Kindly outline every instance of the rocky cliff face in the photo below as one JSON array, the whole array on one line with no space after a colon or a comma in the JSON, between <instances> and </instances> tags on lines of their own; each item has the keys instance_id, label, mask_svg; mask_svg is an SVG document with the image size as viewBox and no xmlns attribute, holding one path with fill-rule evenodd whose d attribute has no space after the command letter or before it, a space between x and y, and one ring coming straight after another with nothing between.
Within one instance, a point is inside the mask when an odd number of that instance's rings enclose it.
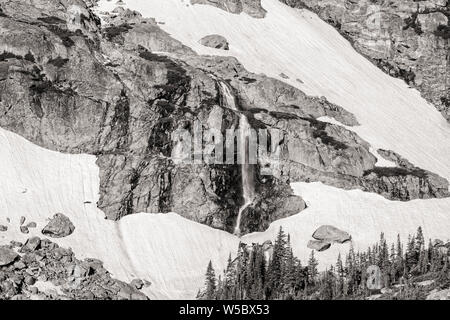
<instances>
[{"instance_id":1,"label":"rocky cliff face","mask_svg":"<svg viewBox=\"0 0 450 320\"><path fill-rule=\"evenodd\" d=\"M434 104L446 119L450 121L450 1L446 0L438 0L420 1L412 0L390 1L372 1L328 0L324 1L310 0L279 0L295 8L307 8L318 14L323 20L328 22L332 25L351 42L356 50L367 57L388 74L405 80L409 85L418 89L427 100Z\"/></svg>"},{"instance_id":2,"label":"rocky cliff face","mask_svg":"<svg viewBox=\"0 0 450 320\"><path fill-rule=\"evenodd\" d=\"M448 182L420 169L400 168L387 172L375 167L376 159L370 152L369 144L344 127L319 121L319 117L328 116L350 126L359 124L353 115L323 98L309 97L299 90L277 80L250 73L234 58L200 56L162 31L153 19L144 19L136 12L118 9L106 18L106 25L102 26L85 2L78 0L66 0L50 4L46 1L0 1L0 107L0 126L17 133L39 145L54 150L73 153L89 153L97 156L100 170L100 200L98 205L109 219L119 219L126 215L139 212L175 212L189 219L231 232L234 228L239 208L244 204L240 164L188 163L174 159L179 147L172 135L179 130L187 130L193 137L196 124L200 123L203 130L214 129L222 133L239 127L239 118L244 113L253 129L279 129L282 133L280 166L261 159L255 167L255 186L258 196L244 215L241 228L243 232L262 231L273 221L299 212L305 208L304 200L293 195L289 181L319 181L345 188L359 188L399 200L448 196ZM223 84L227 85L236 101L236 108L231 108L224 97ZM209 141L204 136L199 142L204 147ZM271 168L272 176L261 174L267 168Z\"/></svg>"},{"instance_id":3,"label":"rocky cliff face","mask_svg":"<svg viewBox=\"0 0 450 320\"><path fill-rule=\"evenodd\" d=\"M36 236L27 240L25 244L13 241L10 246L0 246L0 299L23 300L126 300L148 300L147 296L138 290L145 286L143 281L136 279L130 284L112 278L110 273L104 268L101 261L94 259L86 259L82 261L77 259L71 249L64 248L46 239L42 240Z\"/></svg>"},{"instance_id":4,"label":"rocky cliff face","mask_svg":"<svg viewBox=\"0 0 450 320\"><path fill-rule=\"evenodd\" d=\"M236 14L245 13L255 18L264 18L266 14L266 10L261 6L261 0L191 0L191 4L200 4L211 5L219 8L228 12Z\"/></svg>"}]
</instances>

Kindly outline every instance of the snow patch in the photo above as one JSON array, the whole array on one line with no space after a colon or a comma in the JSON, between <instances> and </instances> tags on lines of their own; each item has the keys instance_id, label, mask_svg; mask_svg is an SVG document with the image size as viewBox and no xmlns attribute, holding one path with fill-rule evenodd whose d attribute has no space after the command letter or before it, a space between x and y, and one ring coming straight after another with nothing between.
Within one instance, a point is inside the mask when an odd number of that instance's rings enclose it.
<instances>
[{"instance_id":1,"label":"snow patch","mask_svg":"<svg viewBox=\"0 0 450 320\"><path fill-rule=\"evenodd\" d=\"M395 242L398 233L405 242L409 234L414 234L420 225L423 229L425 238L438 238L445 241L450 238L450 221L449 217L450 199L415 200L410 202L390 201L381 196L359 190L346 191L319 183L294 183L292 186L296 194L300 195L306 199L308 208L297 215L274 222L266 232L250 234L242 239L246 242L262 242L266 240L275 238L280 226L291 235L292 246L295 254L305 263L311 251L307 248L307 244L315 230L322 225L332 225L351 234L354 249L364 251L379 240L381 232L384 232L388 242ZM350 244L335 244L327 251L317 253L321 268L325 268L336 262L337 256L340 252L344 256L348 251Z\"/></svg>"},{"instance_id":2,"label":"snow patch","mask_svg":"<svg viewBox=\"0 0 450 320\"><path fill-rule=\"evenodd\" d=\"M25 242L27 238L34 236L44 237L40 232L54 214L60 212L68 216L75 225L75 230L73 234L65 238L51 240L67 248L72 248L78 258L96 258L101 260L114 277L126 282L138 278L150 281L152 285L144 291L152 298L167 298L192 299L202 285L207 264L211 259L217 271L225 268L228 255L237 250L239 239L233 235L187 220L176 214L138 214L125 217L119 222L105 220L104 215L96 206L99 196L99 169L95 163L96 157L88 155L68 155L43 149L8 131L0 129L0 218L0 224L8 226L8 230L0 233L0 245L7 244L12 240ZM30 234L21 234L20 229L21 216L27 217L25 224L32 221L37 222L37 228L29 228ZM23 188L29 191L23 193Z\"/></svg>"}]
</instances>

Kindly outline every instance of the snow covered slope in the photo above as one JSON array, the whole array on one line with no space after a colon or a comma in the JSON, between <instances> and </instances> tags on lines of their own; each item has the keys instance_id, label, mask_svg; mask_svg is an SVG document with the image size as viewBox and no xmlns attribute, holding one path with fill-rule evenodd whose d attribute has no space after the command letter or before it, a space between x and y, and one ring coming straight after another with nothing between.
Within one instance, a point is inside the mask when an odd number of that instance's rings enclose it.
<instances>
[{"instance_id":1,"label":"snow covered slope","mask_svg":"<svg viewBox=\"0 0 450 320\"><path fill-rule=\"evenodd\" d=\"M230 43L230 55L235 56L251 71L277 77L281 72L289 76L289 80L282 79L312 95L323 95L355 114L362 125L354 129L376 148L393 149L419 166L450 178L450 128L437 111L420 98L417 91L409 89L403 82L388 77L354 51L338 33L311 13L292 9L274 0L263 0L262 4L268 12L266 19L254 19L246 15L233 15L209 6L192 6L181 0L124 0L130 7L166 23L161 27L198 52L205 54L225 54L198 44L198 40L207 34L217 33L226 37ZM212 260L217 271L222 269L230 252L235 252L239 241L237 237L184 219L175 214L139 214L126 217L118 223L106 220L95 204L98 199L99 173L94 156L80 155L66 155L39 148L16 135L0 129L0 224L8 225L9 231L0 233L0 245L13 240L23 240L27 237L19 232L19 221L21 216L38 223L38 229L31 229L31 235L37 234L55 212L64 212L77 227L73 235L56 241L64 246L71 247L79 257L94 257L102 260L115 277L127 281L137 278L147 279L153 283L148 293L155 298L193 298L203 282L203 276L208 260ZM295 252L304 262L310 252L305 246L314 230L323 224L332 224L350 233L356 248L363 248L378 239L381 230L392 241L398 232L404 236L422 225L426 237L448 238L450 227L450 200L421 200L404 203L389 201L379 196L358 191L345 191L319 184L298 183L293 185L296 192L307 200L309 208L298 215L276 222L266 232L248 235L243 239L248 242L272 239L281 224L291 235ZM348 248L343 244L318 255L323 266L335 261L337 252ZM101 10L112 9L115 3L101 0ZM6 221L7 217L12 218L9 225Z\"/></svg>"},{"instance_id":2,"label":"snow covered slope","mask_svg":"<svg viewBox=\"0 0 450 320\"><path fill-rule=\"evenodd\" d=\"M205 268L210 259L217 270L223 270L229 253L235 253L240 241L236 236L189 221L175 214L138 214L125 217L118 223L104 219L104 214L96 208L99 186L99 173L94 156L82 155L67 155L43 149L10 132L0 129L0 223L9 227L8 232L0 232L0 244L7 244L10 240L23 241L31 235L43 236L39 233L49 217L58 212L66 214L73 222L76 228L70 237L53 240L66 247L71 247L79 258L90 257L101 259L115 277L125 281L139 278L151 281L153 285L145 292L154 298L193 298L203 283ZM415 231L419 225L423 226L425 237L448 238L450 227L449 210L450 200L419 200L406 203L388 201L380 196L359 191L344 191L317 183L313 184L298 183L293 185L295 192L302 195L307 201L309 208L300 214L274 223L266 232L247 235L242 240L249 243L273 240L280 225L291 234L294 251L304 262L311 252L306 245L315 229L324 224L331 224L351 233L355 247L363 249L378 239L381 230L385 231L388 240L393 240L398 232L404 236ZM322 269L335 261L338 251L346 252L348 245L335 245L328 251L318 254ZM19 232L20 216L25 216L28 222L35 221L39 226L26 235Z\"/></svg>"},{"instance_id":3,"label":"snow covered slope","mask_svg":"<svg viewBox=\"0 0 450 320\"><path fill-rule=\"evenodd\" d=\"M40 231L47 223L47 219L59 212L66 214L72 221L76 228L73 234L66 238L52 240L66 247L71 247L79 258L91 257L102 260L108 270L112 272L114 277L128 282L136 278L149 280L152 284L147 293L153 298L193 298L202 284L206 266L210 259L218 270L224 267L230 252L235 252L238 246L239 240L228 233L212 229L185 219L175 214L143 214L128 216L118 223L104 219L104 214L96 208L99 189L99 170L95 163L95 157L86 155L67 155L43 149L10 132L0 129L0 225L8 226L8 232L0 232L0 245L8 244L10 240L24 241L29 237L35 235L43 237ZM33 221L38 224L38 228L30 230L30 234L24 235L19 230L21 216L26 217L26 223Z\"/></svg>"},{"instance_id":4,"label":"snow covered slope","mask_svg":"<svg viewBox=\"0 0 450 320\"><path fill-rule=\"evenodd\" d=\"M294 183L292 186L296 194L302 195L306 200L308 208L297 215L274 222L266 232L251 234L244 237L245 242L258 242L275 238L280 226L287 232L291 234L292 246L295 254L305 262L311 251L307 248L307 244L315 230L320 226L330 224L350 233L355 250L365 250L379 240L382 230L389 243L396 241L397 233L403 240L407 239L408 234L414 234L419 226L423 227L425 238L438 238L444 240L450 239L450 199L417 200L406 202L390 201L376 194L366 193L359 190L347 191L323 185L322 183ZM332 246L329 250L316 254L323 269L335 263L339 252L344 254L348 252L349 244L337 245Z\"/></svg>"},{"instance_id":5,"label":"snow covered slope","mask_svg":"<svg viewBox=\"0 0 450 320\"><path fill-rule=\"evenodd\" d=\"M200 54L225 55L235 56L250 71L277 78L299 88L309 95L323 96L355 114L362 126L353 129L376 148L390 149L405 157L417 166L430 170L450 180L450 126L436 110L423 99L416 90L411 89L402 81L389 77L356 52L344 38L330 26L309 11L292 9L276 0L262 0L262 5L268 12L265 19L255 19L245 14L237 15L206 5L190 5L190 0L123 0L127 7L139 11L146 17L153 17L159 22L164 22L160 27ZM230 44L229 52L204 47L197 42L208 34L218 34L224 36ZM116 6L114 1L101 0L99 11L110 11ZM289 79L280 78L281 73L288 75Z\"/></svg>"}]
</instances>

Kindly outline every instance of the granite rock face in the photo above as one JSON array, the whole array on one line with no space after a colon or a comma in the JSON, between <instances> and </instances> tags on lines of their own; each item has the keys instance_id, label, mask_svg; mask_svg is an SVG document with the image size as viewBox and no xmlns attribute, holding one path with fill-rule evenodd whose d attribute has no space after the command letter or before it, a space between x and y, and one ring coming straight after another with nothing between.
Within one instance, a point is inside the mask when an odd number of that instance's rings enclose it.
<instances>
[{"instance_id":1,"label":"granite rock face","mask_svg":"<svg viewBox=\"0 0 450 320\"><path fill-rule=\"evenodd\" d=\"M87 11L82 29L70 30L66 15L41 12L53 18L40 19L39 11L46 1L34 1L36 16L15 18L20 4L15 7L11 1L4 8L0 23L4 29L16 31L1 33L1 43L5 46L0 61L1 126L17 133L37 144L52 150L74 153L89 153L97 156L100 169L100 199L97 205L109 219L117 220L126 215L138 212L176 212L189 219L228 231L233 230L239 208L243 203L240 165L175 163L172 157L177 142L171 139L174 132L182 128L193 132L195 121L203 124L204 129L214 128L223 131L238 127L239 112L224 105L219 79L200 69L175 58L155 54L151 51L169 51L175 56L191 56L195 53L163 32L152 19L142 19L139 14L128 10L117 10L106 20L110 22L102 29L87 7L81 9ZM264 216L268 221L293 213L290 209L272 216L268 211ZM286 187L283 195L291 208L292 189ZM277 202L283 202L283 198L277 198Z\"/></svg>"},{"instance_id":2,"label":"granite rock face","mask_svg":"<svg viewBox=\"0 0 450 320\"><path fill-rule=\"evenodd\" d=\"M255 18L264 18L266 14L266 10L261 6L261 0L191 0L191 4L195 5L196 4L201 4L214 6L223 10L227 11L231 13L238 14L245 13Z\"/></svg>"},{"instance_id":3,"label":"granite rock face","mask_svg":"<svg viewBox=\"0 0 450 320\"><path fill-rule=\"evenodd\" d=\"M312 250L316 250L316 251L320 252L328 250L331 246L331 243L326 241L318 240L310 240L308 243L307 247Z\"/></svg>"},{"instance_id":4,"label":"granite rock face","mask_svg":"<svg viewBox=\"0 0 450 320\"><path fill-rule=\"evenodd\" d=\"M42 234L46 235L53 238L59 238L66 237L70 235L75 231L75 227L68 217L60 213L57 213L51 218L49 222L42 230Z\"/></svg>"},{"instance_id":5,"label":"granite rock face","mask_svg":"<svg viewBox=\"0 0 450 320\"><path fill-rule=\"evenodd\" d=\"M215 35L209 35L204 37L199 41L202 45L216 49L227 50L229 50L229 44L226 38L222 36L214 34Z\"/></svg>"},{"instance_id":6,"label":"granite rock face","mask_svg":"<svg viewBox=\"0 0 450 320\"><path fill-rule=\"evenodd\" d=\"M18 254L14 252L11 248L4 246L0 246L0 266L6 266L12 263L18 258Z\"/></svg>"},{"instance_id":7,"label":"granite rock face","mask_svg":"<svg viewBox=\"0 0 450 320\"><path fill-rule=\"evenodd\" d=\"M319 117L328 116L348 126L358 125L357 119L352 114L320 97L311 97L281 81L248 72L235 58L200 56L160 29L154 19L143 19L139 13L124 9L117 9L105 18L106 24L102 28L98 19L83 1L62 0L57 4L42 0L29 1L27 11L23 10L24 2L0 0L0 26L4 31L0 36L0 125L43 147L56 151L96 155L100 171L100 198L97 204L109 219L117 220L126 215L136 213L175 212L191 220L230 232L234 230L239 209L244 203L241 164L181 161L185 151L173 135L180 130L187 131L192 138L199 123L203 130L214 129L225 136L226 130L239 128L241 118L244 114L253 129L277 129L283 134L279 146L281 158L278 164L262 157L252 168L257 196L243 215L241 228L243 233L264 230L272 221L298 213L306 207L304 200L294 194L288 183L295 181L319 181L346 189L358 188L399 200L447 196L446 181L432 174L409 168L389 173L389 179L381 178L375 166L376 159L369 151L370 145L353 132L343 127L319 121ZM199 140L202 147L210 145L210 137L205 136ZM67 8L73 6L79 14L71 15ZM228 94L236 101L235 106L230 106ZM272 173L268 176L262 172L268 169ZM153 52L169 52L164 56Z\"/></svg>"},{"instance_id":8,"label":"granite rock face","mask_svg":"<svg viewBox=\"0 0 450 320\"><path fill-rule=\"evenodd\" d=\"M393 76L403 79L411 86L417 88L426 99L435 105L445 118L450 122L450 65L449 61L450 43L450 0L433 0L419 1L411 0L389 1L378 1L364 0L360 1L340 0L279 0L295 8L306 8L316 13L325 21L332 25L351 42L356 50L371 60L384 71Z\"/></svg>"},{"instance_id":9,"label":"granite rock face","mask_svg":"<svg viewBox=\"0 0 450 320\"><path fill-rule=\"evenodd\" d=\"M134 283L128 284L113 278L109 272L104 268L101 261L93 259L78 260L70 249L63 248L48 240L35 237L27 240L26 244L19 248L20 254L15 253L12 246L0 247L0 300L124 300L148 300L147 296L136 288ZM9 259L7 264L1 264L3 252L8 252Z\"/></svg>"},{"instance_id":10,"label":"granite rock face","mask_svg":"<svg viewBox=\"0 0 450 320\"><path fill-rule=\"evenodd\" d=\"M351 236L346 232L335 227L330 225L324 225L320 227L313 233L312 237L317 240L321 241L325 241L331 243L341 243L341 244L351 240Z\"/></svg>"}]
</instances>

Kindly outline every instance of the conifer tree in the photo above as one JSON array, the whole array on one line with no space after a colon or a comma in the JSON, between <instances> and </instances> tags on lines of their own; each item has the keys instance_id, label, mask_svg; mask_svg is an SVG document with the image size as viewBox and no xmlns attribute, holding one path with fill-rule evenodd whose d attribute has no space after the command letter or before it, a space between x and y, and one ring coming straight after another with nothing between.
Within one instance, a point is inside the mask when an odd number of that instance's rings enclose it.
<instances>
[{"instance_id":1,"label":"conifer tree","mask_svg":"<svg viewBox=\"0 0 450 320\"><path fill-rule=\"evenodd\" d=\"M442 286L446 287L450 285L449 254L441 244L435 245L430 240L427 249L424 244L421 228L419 228L416 235L409 236L405 252L398 234L397 242L388 244L382 233L379 242L370 247L364 252L355 252L352 245L343 264L341 255L339 255L336 264L320 274L317 268L318 264L314 251L312 251L306 267L303 267L299 259L294 256L290 243L290 237L280 230L275 241L274 249L267 268L265 250L262 245L254 244L251 248L247 245L239 245L237 259L232 260L230 254L227 266L223 274L216 279L211 261L208 265L205 284L207 288L199 294L199 298L205 299L256 299L335 299L343 297L351 299L356 298L360 299L372 294L366 285L368 276L366 272L369 266L376 265L381 266L384 286L397 290L395 298L410 299L424 299L426 295L425 289L415 284L423 279L433 279ZM401 289L393 284L404 284Z\"/></svg>"},{"instance_id":2,"label":"conifer tree","mask_svg":"<svg viewBox=\"0 0 450 320\"><path fill-rule=\"evenodd\" d=\"M271 282L273 288L276 289L280 286L283 276L283 263L285 258L286 242L287 244L286 236L284 232L280 226L280 228L273 249L273 254L271 262L269 266L270 271L269 273L270 277L269 281Z\"/></svg>"},{"instance_id":3,"label":"conifer tree","mask_svg":"<svg viewBox=\"0 0 450 320\"><path fill-rule=\"evenodd\" d=\"M337 294L339 296L344 294L344 289L345 273L341 256L340 252L337 259L336 267L337 277L336 295Z\"/></svg>"},{"instance_id":4,"label":"conifer tree","mask_svg":"<svg viewBox=\"0 0 450 320\"><path fill-rule=\"evenodd\" d=\"M314 252L312 249L308 263L308 275L310 282L310 283L314 284L316 280L317 274L318 276L318 272L317 265L318 267L318 262L315 257Z\"/></svg>"},{"instance_id":5,"label":"conifer tree","mask_svg":"<svg viewBox=\"0 0 450 320\"><path fill-rule=\"evenodd\" d=\"M212 265L212 262L210 261L207 268L206 274L205 287L206 287L205 294L205 299L207 300L211 300L215 299L216 289L216 278L214 269Z\"/></svg>"}]
</instances>

